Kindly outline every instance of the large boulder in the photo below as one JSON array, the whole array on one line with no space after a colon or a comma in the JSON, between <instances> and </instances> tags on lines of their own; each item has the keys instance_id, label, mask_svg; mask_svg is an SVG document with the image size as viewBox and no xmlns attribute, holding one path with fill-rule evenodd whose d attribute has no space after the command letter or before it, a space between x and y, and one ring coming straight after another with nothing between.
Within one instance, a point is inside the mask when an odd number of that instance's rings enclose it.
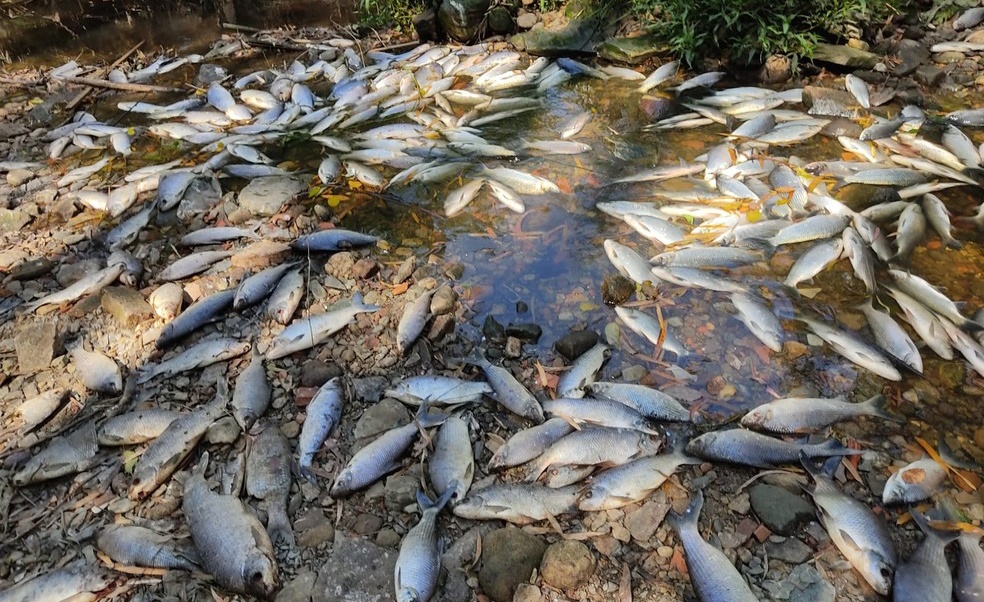
<instances>
[{"instance_id":1,"label":"large boulder","mask_svg":"<svg viewBox=\"0 0 984 602\"><path fill-rule=\"evenodd\" d=\"M484 17L490 6L490 0L444 0L438 10L438 19L442 27L449 37L456 41L464 43L470 42L476 39L483 24Z\"/></svg>"}]
</instances>

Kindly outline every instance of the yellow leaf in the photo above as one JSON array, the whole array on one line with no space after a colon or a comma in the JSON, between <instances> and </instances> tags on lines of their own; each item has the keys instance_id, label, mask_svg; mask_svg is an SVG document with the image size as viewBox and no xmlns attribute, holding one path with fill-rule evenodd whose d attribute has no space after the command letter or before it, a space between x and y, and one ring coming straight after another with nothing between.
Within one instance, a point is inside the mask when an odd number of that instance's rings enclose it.
<instances>
[{"instance_id":1,"label":"yellow leaf","mask_svg":"<svg viewBox=\"0 0 984 602\"><path fill-rule=\"evenodd\" d=\"M333 208L338 206L346 197L343 195L327 195L326 200L328 205Z\"/></svg>"},{"instance_id":2,"label":"yellow leaf","mask_svg":"<svg viewBox=\"0 0 984 602\"><path fill-rule=\"evenodd\" d=\"M124 464L124 471L128 474L132 474L132 473L139 458L139 454L132 450L125 450L122 455L123 460Z\"/></svg>"},{"instance_id":3,"label":"yellow leaf","mask_svg":"<svg viewBox=\"0 0 984 602\"><path fill-rule=\"evenodd\" d=\"M360 189L364 186L363 185L360 181L356 180L349 180L348 183L349 188L356 190Z\"/></svg>"}]
</instances>

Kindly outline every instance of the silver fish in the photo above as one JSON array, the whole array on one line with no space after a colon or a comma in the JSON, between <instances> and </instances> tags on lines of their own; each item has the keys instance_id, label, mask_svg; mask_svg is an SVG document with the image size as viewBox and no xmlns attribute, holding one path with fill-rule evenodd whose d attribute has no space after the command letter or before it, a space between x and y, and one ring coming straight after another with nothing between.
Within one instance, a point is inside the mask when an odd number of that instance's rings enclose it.
<instances>
[{"instance_id":1,"label":"silver fish","mask_svg":"<svg viewBox=\"0 0 984 602\"><path fill-rule=\"evenodd\" d=\"M856 99L862 108L868 109L871 107L870 94L867 83L858 77L852 74L848 74L845 78L845 84L846 88Z\"/></svg>"},{"instance_id":2,"label":"silver fish","mask_svg":"<svg viewBox=\"0 0 984 602\"><path fill-rule=\"evenodd\" d=\"M477 490L473 490L470 495L454 507L453 512L458 517L473 520L504 520L515 524L522 525L574 513L577 509L577 500L579 495L577 487L551 488L536 484L496 484Z\"/></svg>"},{"instance_id":3,"label":"silver fish","mask_svg":"<svg viewBox=\"0 0 984 602\"><path fill-rule=\"evenodd\" d=\"M908 559L900 563L896 571L893 593L893 600L916 600L932 602L951 602L953 592L953 582L944 552L947 545L959 537L958 532L933 529L924 515L915 509L910 512L913 519L926 536Z\"/></svg>"},{"instance_id":4,"label":"silver fish","mask_svg":"<svg viewBox=\"0 0 984 602\"><path fill-rule=\"evenodd\" d=\"M118 279L125 269L122 264L117 263L83 278L62 290L48 295L25 305L25 311L32 312L41 307L48 305L57 305L75 300L83 296L96 293Z\"/></svg>"},{"instance_id":5,"label":"silver fish","mask_svg":"<svg viewBox=\"0 0 984 602\"><path fill-rule=\"evenodd\" d=\"M606 253L613 266L624 276L640 285L649 282L656 282L655 278L651 272L651 264L637 252L629 247L610 239L604 241L603 246Z\"/></svg>"},{"instance_id":6,"label":"silver fish","mask_svg":"<svg viewBox=\"0 0 984 602\"><path fill-rule=\"evenodd\" d=\"M518 415L528 418L538 424L544 421L543 410L536 398L516 379L508 369L491 364L480 349L476 348L466 360L482 369L488 382L494 391L496 400L509 410Z\"/></svg>"},{"instance_id":7,"label":"silver fish","mask_svg":"<svg viewBox=\"0 0 984 602\"><path fill-rule=\"evenodd\" d=\"M633 459L658 453L661 443L661 438L654 437L633 429L590 427L570 433L548 447L533 465L528 477L529 482L536 481L545 471L555 465L585 465L614 466L623 464Z\"/></svg>"},{"instance_id":8,"label":"silver fish","mask_svg":"<svg viewBox=\"0 0 984 602\"><path fill-rule=\"evenodd\" d=\"M680 241L686 236L686 231L666 219L647 215L630 214L622 215L622 219L631 227L643 236L649 239L664 245L670 245ZM666 217L670 216L662 214Z\"/></svg>"},{"instance_id":9,"label":"silver fish","mask_svg":"<svg viewBox=\"0 0 984 602\"><path fill-rule=\"evenodd\" d=\"M584 489L578 503L579 509L583 511L597 511L620 508L645 499L656 490L683 465L700 463L700 461L685 454L678 449L668 454L643 457L605 471L593 477Z\"/></svg>"},{"instance_id":10,"label":"silver fish","mask_svg":"<svg viewBox=\"0 0 984 602\"><path fill-rule=\"evenodd\" d=\"M255 305L271 294L285 273L295 267L295 264L287 263L281 265L269 267L241 281L236 290L233 302L233 308L237 311L249 306Z\"/></svg>"},{"instance_id":11,"label":"silver fish","mask_svg":"<svg viewBox=\"0 0 984 602\"><path fill-rule=\"evenodd\" d=\"M138 372L137 384L143 384L160 375L172 375L202 367L242 355L249 351L251 347L250 343L230 338L217 338L203 341L168 359L157 364L145 364Z\"/></svg>"},{"instance_id":12,"label":"silver fish","mask_svg":"<svg viewBox=\"0 0 984 602\"><path fill-rule=\"evenodd\" d=\"M844 178L844 182L850 184L860 184L894 186L901 187L924 183L927 178L923 173L911 169L901 168L887 168L883 169L873 169L865 170Z\"/></svg>"},{"instance_id":13,"label":"silver fish","mask_svg":"<svg viewBox=\"0 0 984 602\"><path fill-rule=\"evenodd\" d=\"M813 478L815 484L809 491L817 508L818 517L836 546L875 591L886 596L891 590L897 563L897 553L890 534L883 521L875 516L868 507L859 501L841 492L832 480L817 470L810 461L803 461L804 466Z\"/></svg>"},{"instance_id":14,"label":"silver fish","mask_svg":"<svg viewBox=\"0 0 984 602\"><path fill-rule=\"evenodd\" d=\"M775 314L761 301L750 295L743 293L733 293L730 298L732 303L737 310L739 319L766 347L778 353L782 351L783 341L783 331L782 326Z\"/></svg>"},{"instance_id":15,"label":"silver fish","mask_svg":"<svg viewBox=\"0 0 984 602\"><path fill-rule=\"evenodd\" d=\"M678 94L688 90L703 87L710 87L717 83L726 74L723 72L707 72L688 79L672 89Z\"/></svg>"},{"instance_id":16,"label":"silver fish","mask_svg":"<svg viewBox=\"0 0 984 602\"><path fill-rule=\"evenodd\" d=\"M869 301L858 307L866 317L870 328L878 345L898 361L904 364L920 375L923 369L923 363L917 347L905 331L886 313L876 310Z\"/></svg>"},{"instance_id":17,"label":"silver fish","mask_svg":"<svg viewBox=\"0 0 984 602\"><path fill-rule=\"evenodd\" d=\"M441 554L438 544L437 517L450 498L454 488L449 488L434 503L418 490L417 502L422 512L421 520L408 531L402 540L394 571L394 585L397 602L428 602L434 594L437 587L441 566Z\"/></svg>"},{"instance_id":18,"label":"silver fish","mask_svg":"<svg viewBox=\"0 0 984 602\"><path fill-rule=\"evenodd\" d=\"M141 526L131 525L112 524L105 527L98 535L96 541L97 548L114 561L124 565L150 567L178 569L189 571L199 570L197 563L197 555L193 549L184 549L174 544L171 538Z\"/></svg>"},{"instance_id":19,"label":"silver fish","mask_svg":"<svg viewBox=\"0 0 984 602\"><path fill-rule=\"evenodd\" d=\"M266 353L266 359L271 360L278 359L293 353L309 349L326 341L335 333L354 321L356 316L361 313L372 313L380 310L378 306L364 303L361 293L356 292L349 305L329 312L314 315L293 322L278 335L271 343Z\"/></svg>"},{"instance_id":20,"label":"silver fish","mask_svg":"<svg viewBox=\"0 0 984 602\"><path fill-rule=\"evenodd\" d=\"M963 316L955 303L944 295L936 288L920 277L900 270L890 269L889 273L899 290L915 299L937 314L948 319L963 330L972 331L984 330L984 325L979 324Z\"/></svg>"},{"instance_id":21,"label":"silver fish","mask_svg":"<svg viewBox=\"0 0 984 602\"><path fill-rule=\"evenodd\" d=\"M539 456L551 445L562 437L575 430L566 420L559 418L551 418L542 424L518 431L497 450L489 462L488 469L490 471L521 465Z\"/></svg>"},{"instance_id":22,"label":"silver fish","mask_svg":"<svg viewBox=\"0 0 984 602\"><path fill-rule=\"evenodd\" d=\"M139 444L155 439L163 433L169 425L182 415L178 412L162 409L143 409L114 416L101 425L98 434L98 443L102 446L115 446Z\"/></svg>"},{"instance_id":23,"label":"silver fish","mask_svg":"<svg viewBox=\"0 0 984 602\"><path fill-rule=\"evenodd\" d=\"M844 229L851 221L850 217L842 215L816 215L790 225L782 229L774 236L765 240L773 246L777 246L830 238L836 236L840 236Z\"/></svg>"},{"instance_id":24,"label":"silver fish","mask_svg":"<svg viewBox=\"0 0 984 602\"><path fill-rule=\"evenodd\" d=\"M397 347L401 354L405 354L421 334L431 316L430 308L431 298L435 291L431 290L421 294L412 302L406 304L397 328Z\"/></svg>"},{"instance_id":25,"label":"silver fish","mask_svg":"<svg viewBox=\"0 0 984 602\"><path fill-rule=\"evenodd\" d=\"M293 250L305 252L331 252L354 249L375 244L379 239L373 236L338 228L333 228L301 236L289 244Z\"/></svg>"},{"instance_id":26,"label":"silver fish","mask_svg":"<svg viewBox=\"0 0 984 602\"><path fill-rule=\"evenodd\" d=\"M816 243L796 260L784 281L785 285L794 289L800 282L811 279L823 271L830 265L839 260L843 252L843 243L841 238L827 240Z\"/></svg>"},{"instance_id":27,"label":"silver fish","mask_svg":"<svg viewBox=\"0 0 984 602\"><path fill-rule=\"evenodd\" d=\"M212 228L203 228L185 235L180 239L179 244L183 246L211 245L244 238L258 240L261 238L256 233L248 229L232 227L214 227Z\"/></svg>"},{"instance_id":28,"label":"silver fish","mask_svg":"<svg viewBox=\"0 0 984 602\"><path fill-rule=\"evenodd\" d=\"M202 251L179 259L171 264L158 275L158 280L164 282L180 280L202 272L208 269L214 264L235 255L233 251Z\"/></svg>"},{"instance_id":29,"label":"silver fish","mask_svg":"<svg viewBox=\"0 0 984 602\"><path fill-rule=\"evenodd\" d=\"M700 288L727 293L744 292L748 290L746 286L740 283L721 277L700 269L684 267L669 267L655 266L651 268L652 274L659 280L663 280L681 286L689 288Z\"/></svg>"},{"instance_id":30,"label":"silver fish","mask_svg":"<svg viewBox=\"0 0 984 602\"><path fill-rule=\"evenodd\" d=\"M290 445L285 436L273 422L264 422L259 425L260 431L251 438L245 466L245 484L247 493L262 502L267 512L267 532L273 542L281 542L290 547L294 546L295 541L287 511L288 499L292 482Z\"/></svg>"},{"instance_id":31,"label":"silver fish","mask_svg":"<svg viewBox=\"0 0 984 602\"><path fill-rule=\"evenodd\" d=\"M926 457L905 465L889 477L885 484L882 496L883 504L908 504L920 502L930 498L941 490L947 479L947 469L931 458Z\"/></svg>"},{"instance_id":32,"label":"silver fish","mask_svg":"<svg viewBox=\"0 0 984 602\"><path fill-rule=\"evenodd\" d=\"M553 182L537 176L513 169L502 167L495 168L483 168L482 174L505 185L522 194L544 194L550 192L560 192L559 188Z\"/></svg>"},{"instance_id":33,"label":"silver fish","mask_svg":"<svg viewBox=\"0 0 984 602\"><path fill-rule=\"evenodd\" d=\"M982 158L974 144L960 129L953 125L947 124L944 128L942 136L942 143L947 149L960 159L963 165L967 167L976 168L981 166Z\"/></svg>"},{"instance_id":34,"label":"silver fish","mask_svg":"<svg viewBox=\"0 0 984 602\"><path fill-rule=\"evenodd\" d=\"M449 417L439 429L434 442L434 450L428 461L428 473L435 492L442 497L450 492L452 500L459 501L464 498L471 486L474 476L475 461L467 421L458 414Z\"/></svg>"},{"instance_id":35,"label":"silver fish","mask_svg":"<svg viewBox=\"0 0 984 602\"><path fill-rule=\"evenodd\" d=\"M742 418L741 423L743 427L785 434L797 434L814 433L834 423L860 416L875 416L900 423L901 419L890 414L885 409L885 398L881 395L876 395L862 403L854 403L839 399L815 398L783 398L766 403L751 410Z\"/></svg>"},{"instance_id":36,"label":"silver fish","mask_svg":"<svg viewBox=\"0 0 984 602\"><path fill-rule=\"evenodd\" d=\"M923 341L938 355L944 359L954 359L953 350L948 336L942 324L934 313L921 303L897 289L890 286L884 287L896 301L903 312L903 316Z\"/></svg>"},{"instance_id":37,"label":"silver fish","mask_svg":"<svg viewBox=\"0 0 984 602\"><path fill-rule=\"evenodd\" d=\"M925 237L926 229L926 221L921 208L917 203L911 203L901 214L898 222L896 243L898 251L892 259L897 262L906 261L913 251L922 241Z\"/></svg>"},{"instance_id":38,"label":"silver fish","mask_svg":"<svg viewBox=\"0 0 984 602\"><path fill-rule=\"evenodd\" d=\"M956 579L954 585L954 594L957 602L980 602L984 597L984 553L980 546L980 535L962 534L958 539L960 551Z\"/></svg>"},{"instance_id":39,"label":"silver fish","mask_svg":"<svg viewBox=\"0 0 984 602\"><path fill-rule=\"evenodd\" d=\"M843 255L850 260L856 276L863 282L868 293L873 295L875 287L874 259L869 248L864 242L857 230L852 227L846 227L842 235L843 249Z\"/></svg>"},{"instance_id":40,"label":"silver fish","mask_svg":"<svg viewBox=\"0 0 984 602\"><path fill-rule=\"evenodd\" d=\"M588 385L587 389L593 394L602 398L619 402L632 408L642 415L656 420L667 421L686 422L690 421L690 412L671 396L656 389L640 385L628 383L596 382Z\"/></svg>"},{"instance_id":41,"label":"silver fish","mask_svg":"<svg viewBox=\"0 0 984 602\"><path fill-rule=\"evenodd\" d=\"M758 598L752 592L742 576L723 552L703 539L698 531L698 519L704 500L702 491L698 491L692 495L690 503L682 515L671 512L668 516L671 525L677 533L686 553L686 561L692 584L700 599L706 602L757 602Z\"/></svg>"},{"instance_id":42,"label":"silver fish","mask_svg":"<svg viewBox=\"0 0 984 602\"><path fill-rule=\"evenodd\" d=\"M686 453L708 460L726 462L762 468L768 468L783 464L798 463L801 452L810 458L861 454L860 450L847 449L837 441L832 439L820 444L801 444L793 443L744 429L733 429L706 433L690 441L686 447Z\"/></svg>"},{"instance_id":43,"label":"silver fish","mask_svg":"<svg viewBox=\"0 0 984 602\"><path fill-rule=\"evenodd\" d=\"M458 214L468 206L477 195L479 191L484 184L485 180L481 179L475 179L451 191L446 198L444 203L445 213L448 217L452 217Z\"/></svg>"},{"instance_id":44,"label":"silver fish","mask_svg":"<svg viewBox=\"0 0 984 602\"><path fill-rule=\"evenodd\" d=\"M963 249L963 244L952 236L949 216L949 212L945 205L939 198L932 194L926 193L922 200L923 213L929 223L941 238L945 246L956 249Z\"/></svg>"},{"instance_id":45,"label":"silver fish","mask_svg":"<svg viewBox=\"0 0 984 602\"><path fill-rule=\"evenodd\" d=\"M408 404L418 406L425 402L432 405L454 405L478 401L485 395L493 395L493 389L485 382L475 382L437 375L422 375L405 378L392 388L385 391L384 395L401 401Z\"/></svg>"},{"instance_id":46,"label":"silver fish","mask_svg":"<svg viewBox=\"0 0 984 602\"><path fill-rule=\"evenodd\" d=\"M244 431L248 431L258 419L264 415L271 400L272 390L268 381L262 357L254 346L250 363L241 371L236 380L231 402L232 414L236 421Z\"/></svg>"},{"instance_id":47,"label":"silver fish","mask_svg":"<svg viewBox=\"0 0 984 602\"><path fill-rule=\"evenodd\" d=\"M29 459L25 465L13 475L11 482L16 486L22 486L77 473L86 469L92 464L98 451L95 426L91 420L70 433L53 439L47 447Z\"/></svg>"},{"instance_id":48,"label":"silver fish","mask_svg":"<svg viewBox=\"0 0 984 602\"><path fill-rule=\"evenodd\" d=\"M598 373L611 355L610 349L604 344L598 343L574 360L571 366L560 376L557 386L557 393L563 397L582 397L584 393L583 388L594 381Z\"/></svg>"},{"instance_id":49,"label":"silver fish","mask_svg":"<svg viewBox=\"0 0 984 602\"><path fill-rule=\"evenodd\" d=\"M344 402L344 393L341 380L337 377L330 380L321 386L306 408L306 415L298 443L299 465L299 473L310 481L315 483L315 477L311 469L314 456L320 449L326 439L340 420Z\"/></svg>"},{"instance_id":50,"label":"silver fish","mask_svg":"<svg viewBox=\"0 0 984 602\"><path fill-rule=\"evenodd\" d=\"M54 388L27 399L14 410L13 415L15 422L19 427L19 432L24 433L28 432L44 422L60 408L67 395L68 391L62 388Z\"/></svg>"},{"instance_id":51,"label":"silver fish","mask_svg":"<svg viewBox=\"0 0 984 602\"><path fill-rule=\"evenodd\" d=\"M86 388L94 391L111 394L119 394L123 388L122 375L118 364L112 359L101 353L84 349L83 345L80 340L76 345L69 349L76 371L81 378Z\"/></svg>"},{"instance_id":52,"label":"silver fish","mask_svg":"<svg viewBox=\"0 0 984 602\"><path fill-rule=\"evenodd\" d=\"M176 343L182 338L195 331L207 324L222 318L227 310L233 303L236 293L235 288L217 292L202 298L191 305L177 317L173 316L174 307L180 307L184 293L180 286L173 283L168 283L159 288L151 297L154 307L160 306L165 316L169 315L173 318L163 329L155 344L158 349L164 349ZM165 289L166 286L173 286L173 289Z\"/></svg>"},{"instance_id":53,"label":"silver fish","mask_svg":"<svg viewBox=\"0 0 984 602\"><path fill-rule=\"evenodd\" d=\"M811 331L826 342L838 353L853 362L889 380L900 381L901 377L900 373L882 353L853 335L841 330L807 318L797 318L808 326Z\"/></svg>"},{"instance_id":54,"label":"silver fish","mask_svg":"<svg viewBox=\"0 0 984 602\"><path fill-rule=\"evenodd\" d=\"M739 248L717 247L692 246L670 251L665 251L649 259L653 265L677 267L689 267L705 269L722 268L732 268L757 262L763 259L762 253Z\"/></svg>"},{"instance_id":55,"label":"silver fish","mask_svg":"<svg viewBox=\"0 0 984 602\"><path fill-rule=\"evenodd\" d=\"M108 589L114 583L114 577L100 569L97 565L83 562L77 562L63 568L41 574L12 586L3 591L3 602L61 602L65 600L97 600L100 592Z\"/></svg>"},{"instance_id":56,"label":"silver fish","mask_svg":"<svg viewBox=\"0 0 984 602\"><path fill-rule=\"evenodd\" d=\"M503 205L507 208L516 213L523 213L527 210L523 199L514 191L503 184L490 180L486 180L486 184L494 197Z\"/></svg>"},{"instance_id":57,"label":"silver fish","mask_svg":"<svg viewBox=\"0 0 984 602\"><path fill-rule=\"evenodd\" d=\"M278 586L277 570L272 543L261 522L246 509L243 503L236 496L213 493L203 476L208 460L207 452L186 484L182 506L194 543L202 564L213 576L218 584L232 591L267 599L272 597Z\"/></svg>"},{"instance_id":58,"label":"silver fish","mask_svg":"<svg viewBox=\"0 0 984 602\"><path fill-rule=\"evenodd\" d=\"M543 402L543 407L546 414L561 418L579 428L583 426L599 426L632 429L645 433L655 435L661 435L660 431L654 427L648 418L643 416L628 406L615 401L606 400L575 398L559 398Z\"/></svg>"},{"instance_id":59,"label":"silver fish","mask_svg":"<svg viewBox=\"0 0 984 602\"><path fill-rule=\"evenodd\" d=\"M659 345L662 337L662 348L673 353L679 358L687 357L690 353L668 329L663 333L658 319L643 311L628 307L616 306L615 311L618 316L629 328L655 345Z\"/></svg>"},{"instance_id":60,"label":"silver fish","mask_svg":"<svg viewBox=\"0 0 984 602\"><path fill-rule=\"evenodd\" d=\"M304 277L302 269L296 269L283 276L269 297L266 309L266 315L275 322L285 325L290 321L298 306L304 294Z\"/></svg>"}]
</instances>

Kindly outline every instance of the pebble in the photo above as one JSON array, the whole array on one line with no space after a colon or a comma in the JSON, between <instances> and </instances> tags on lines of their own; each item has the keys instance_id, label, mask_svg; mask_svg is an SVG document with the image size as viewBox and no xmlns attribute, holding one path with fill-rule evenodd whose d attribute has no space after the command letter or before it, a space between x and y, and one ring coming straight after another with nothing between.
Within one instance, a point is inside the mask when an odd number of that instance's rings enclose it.
<instances>
[{"instance_id":1,"label":"pebble","mask_svg":"<svg viewBox=\"0 0 984 602\"><path fill-rule=\"evenodd\" d=\"M599 338L596 332L588 330L578 330L570 333L561 338L554 344L554 348L567 359L572 361L596 344Z\"/></svg>"},{"instance_id":2,"label":"pebble","mask_svg":"<svg viewBox=\"0 0 984 602\"><path fill-rule=\"evenodd\" d=\"M534 570L540 565L546 546L540 539L518 528L510 526L490 532L483 539L482 561L478 576L479 583L483 591L495 602L511 602L516 585L527 581Z\"/></svg>"},{"instance_id":3,"label":"pebble","mask_svg":"<svg viewBox=\"0 0 984 602\"><path fill-rule=\"evenodd\" d=\"M635 540L647 543L662 523L671 507L665 500L665 495L660 491L654 494L639 508L627 514L624 521L625 526ZM661 500L657 500L658 496Z\"/></svg>"},{"instance_id":4,"label":"pebble","mask_svg":"<svg viewBox=\"0 0 984 602\"><path fill-rule=\"evenodd\" d=\"M379 531L376 536L375 541L377 544L383 547L394 548L398 547L401 541L400 535L392 529L387 528Z\"/></svg>"},{"instance_id":5,"label":"pebble","mask_svg":"<svg viewBox=\"0 0 984 602\"><path fill-rule=\"evenodd\" d=\"M393 578L397 554L395 550L379 546L367 539L336 533L330 561L323 564L311 596L311 600L341 600L365 601L391 600L393 595Z\"/></svg>"},{"instance_id":6,"label":"pebble","mask_svg":"<svg viewBox=\"0 0 984 602\"><path fill-rule=\"evenodd\" d=\"M519 29L529 29L536 25L537 21L537 16L533 13L523 13L516 18L516 24Z\"/></svg>"},{"instance_id":7,"label":"pebble","mask_svg":"<svg viewBox=\"0 0 984 602\"><path fill-rule=\"evenodd\" d=\"M780 487L766 484L757 484L749 490L750 505L760 520L773 532L785 535L793 535L798 525L806 521L812 520L815 515L813 506L807 500Z\"/></svg>"},{"instance_id":8,"label":"pebble","mask_svg":"<svg viewBox=\"0 0 984 602\"><path fill-rule=\"evenodd\" d=\"M540 602L542 599L542 595L541 591L537 586L526 583L520 583L517 587L511 602Z\"/></svg>"},{"instance_id":9,"label":"pebble","mask_svg":"<svg viewBox=\"0 0 984 602\"><path fill-rule=\"evenodd\" d=\"M304 569L290 581L286 583L280 591L276 594L275 602L306 602L311 599L314 586L317 579L317 573L310 570Z\"/></svg>"},{"instance_id":10,"label":"pebble","mask_svg":"<svg viewBox=\"0 0 984 602\"><path fill-rule=\"evenodd\" d=\"M765 549L770 559L776 559L791 564L799 564L804 562L812 556L812 549L800 540L794 537L778 543L770 541L765 544Z\"/></svg>"},{"instance_id":11,"label":"pebble","mask_svg":"<svg viewBox=\"0 0 984 602\"><path fill-rule=\"evenodd\" d=\"M356 517L353 527L354 532L361 535L367 535L377 532L382 526L384 520L380 517L372 514L362 513Z\"/></svg>"},{"instance_id":12,"label":"pebble","mask_svg":"<svg viewBox=\"0 0 984 602\"><path fill-rule=\"evenodd\" d=\"M389 378L382 376L371 376L362 378L355 378L351 380L351 385L353 397L357 400L364 402L375 403L380 400L384 392L389 385ZM356 356L355 351L351 349L345 350L352 352L347 361L351 361Z\"/></svg>"},{"instance_id":13,"label":"pebble","mask_svg":"<svg viewBox=\"0 0 984 602\"><path fill-rule=\"evenodd\" d=\"M25 327L17 334L14 343L18 361L18 366L21 373L29 374L48 368L60 347L55 323L51 321L43 321Z\"/></svg>"},{"instance_id":14,"label":"pebble","mask_svg":"<svg viewBox=\"0 0 984 602\"><path fill-rule=\"evenodd\" d=\"M574 589L587 582L595 572L596 562L589 548L583 542L566 540L551 545L547 547L540 564L540 573L545 583L562 590Z\"/></svg>"},{"instance_id":15,"label":"pebble","mask_svg":"<svg viewBox=\"0 0 984 602\"><path fill-rule=\"evenodd\" d=\"M241 428L232 416L226 416L221 418L209 427L205 434L205 438L208 443L213 445L226 444L230 444L236 441L240 434Z\"/></svg>"},{"instance_id":16,"label":"pebble","mask_svg":"<svg viewBox=\"0 0 984 602\"><path fill-rule=\"evenodd\" d=\"M318 359L311 359L304 362L301 367L300 376L300 385L303 387L319 387L329 380L342 375L342 370L334 363L330 364Z\"/></svg>"},{"instance_id":17,"label":"pebble","mask_svg":"<svg viewBox=\"0 0 984 602\"><path fill-rule=\"evenodd\" d=\"M420 486L419 473L417 474L406 474L394 475L387 478L385 482L385 503L387 510L393 513L401 512L409 505L413 504L416 499L416 492Z\"/></svg>"}]
</instances>

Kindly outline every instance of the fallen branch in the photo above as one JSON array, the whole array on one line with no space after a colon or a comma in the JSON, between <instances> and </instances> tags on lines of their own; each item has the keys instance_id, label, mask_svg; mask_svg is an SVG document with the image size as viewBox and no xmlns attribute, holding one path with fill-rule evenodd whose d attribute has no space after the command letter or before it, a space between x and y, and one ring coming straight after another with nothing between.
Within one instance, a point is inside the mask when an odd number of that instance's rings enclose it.
<instances>
[{"instance_id":1,"label":"fallen branch","mask_svg":"<svg viewBox=\"0 0 984 602\"><path fill-rule=\"evenodd\" d=\"M83 77L66 77L61 80L68 83L80 84L87 86L131 92L140 93L158 93L183 92L182 89L170 87L143 84L127 83L119 83L105 80Z\"/></svg>"},{"instance_id":2,"label":"fallen branch","mask_svg":"<svg viewBox=\"0 0 984 602\"><path fill-rule=\"evenodd\" d=\"M117 67L141 46L145 43L141 41L131 48L122 55L107 68L97 71L98 77L103 77ZM66 112L72 112L94 89L94 87L89 86L84 89L66 105Z\"/></svg>"}]
</instances>

